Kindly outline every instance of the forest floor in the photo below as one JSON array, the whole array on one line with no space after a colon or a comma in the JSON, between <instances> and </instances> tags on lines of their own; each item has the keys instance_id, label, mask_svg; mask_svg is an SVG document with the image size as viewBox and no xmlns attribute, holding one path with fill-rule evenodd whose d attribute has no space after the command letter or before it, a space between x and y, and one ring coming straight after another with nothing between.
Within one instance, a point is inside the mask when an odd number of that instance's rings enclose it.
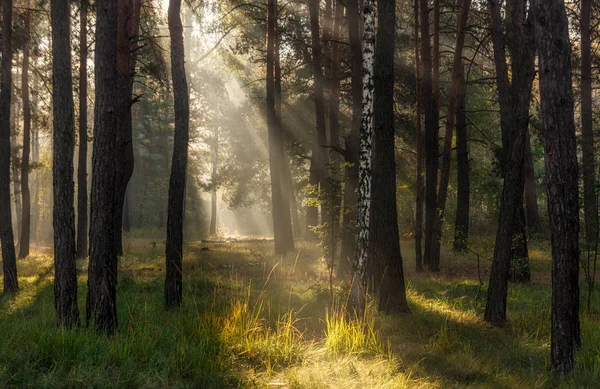
<instances>
[{"instance_id":1,"label":"forest floor","mask_svg":"<svg viewBox=\"0 0 600 389\"><path fill-rule=\"evenodd\" d=\"M180 310L165 312L163 306L164 272L164 244L131 236L125 238L126 255L120 261L118 296L119 331L112 337L97 335L89 328L64 329L53 326L52 256L42 251L18 262L21 291L15 296L0 298L0 387L91 388L344 388L600 388L600 293L596 289L590 313L586 309L586 286L582 281L582 346L577 355L575 373L563 380L549 375L550 311L550 253L547 241L530 243L533 283L509 285L508 301L509 327L494 329L482 321L485 292L478 279L487 282L490 253L482 243L479 273L475 254L455 256L450 250L442 252L442 273L414 272L414 249L408 241L402 244L409 303L412 313L392 316L379 314L371 302L363 322L345 320L338 312L348 290L348 280L335 280L330 291L328 269L316 245L297 241L297 251L282 258L272 257L272 242L240 243L188 243L185 249L184 272L184 303ZM84 319L87 261L79 262L79 307Z\"/></svg>"}]
</instances>

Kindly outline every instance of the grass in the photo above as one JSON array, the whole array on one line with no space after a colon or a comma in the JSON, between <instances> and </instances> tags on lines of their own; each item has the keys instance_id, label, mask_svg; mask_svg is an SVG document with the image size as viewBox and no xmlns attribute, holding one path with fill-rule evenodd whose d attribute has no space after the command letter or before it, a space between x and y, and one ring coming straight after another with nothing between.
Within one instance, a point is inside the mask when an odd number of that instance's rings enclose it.
<instances>
[{"instance_id":1,"label":"grass","mask_svg":"<svg viewBox=\"0 0 600 389\"><path fill-rule=\"evenodd\" d=\"M369 388L592 388L600 383L600 297L596 291L592 312L582 314L582 346L577 355L575 372L568 378L556 378L549 374L550 286L545 277L550 267L548 242L534 242L530 248L535 281L528 285L510 284L508 306L510 327L493 329L482 321L485 291L480 289L474 255L456 256L444 250L440 274L415 274L411 243L403 242L408 297L412 315L378 315L372 301L363 320L348 320L338 310L347 290L347 280L336 281L332 310L326 265L315 246L298 242L298 251L282 258L271 255L272 243L187 244L184 265L184 304L180 310L168 312L163 310L164 243L133 236L128 238L128 252L121 260L118 292L119 330L113 337L101 336L84 327L67 330L53 326L52 258L47 254L37 254L18 262L21 290L17 295L0 297L0 387L69 388ZM87 263L79 264L79 305L84 318ZM490 254L481 243L483 280L487 281Z\"/></svg>"}]
</instances>

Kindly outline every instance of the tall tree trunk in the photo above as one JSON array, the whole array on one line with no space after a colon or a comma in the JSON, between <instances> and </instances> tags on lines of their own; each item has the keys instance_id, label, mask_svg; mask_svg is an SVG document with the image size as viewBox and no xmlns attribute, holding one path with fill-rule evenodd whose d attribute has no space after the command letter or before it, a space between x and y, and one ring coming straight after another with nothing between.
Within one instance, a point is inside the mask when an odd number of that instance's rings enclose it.
<instances>
[{"instance_id":1,"label":"tall tree trunk","mask_svg":"<svg viewBox=\"0 0 600 389\"><path fill-rule=\"evenodd\" d=\"M503 146L501 166L504 180L499 215L499 220L489 285L484 319L495 325L504 325L506 321L506 303L510 263L513 256L513 241L516 224L518 227L523 205L524 177L523 160L528 124L532 82L534 75L534 41L533 24L531 20L524 21L525 5L524 0L511 0L508 5L509 25L508 30L511 55L511 83L509 79L504 42L500 6L498 0L490 0L492 36L497 83L500 101L502 141ZM522 234L519 238L526 239Z\"/></svg>"},{"instance_id":2,"label":"tall tree trunk","mask_svg":"<svg viewBox=\"0 0 600 389\"><path fill-rule=\"evenodd\" d=\"M88 0L82 0L80 6L80 39L79 44L80 52L79 75L79 145L77 182L78 182L77 205L77 248L76 257L80 259L87 257L88 253L88 199L87 176L87 154L88 144L87 121L87 62L88 58L87 39L87 30Z\"/></svg>"},{"instance_id":3,"label":"tall tree trunk","mask_svg":"<svg viewBox=\"0 0 600 389\"><path fill-rule=\"evenodd\" d=\"M598 214L596 192L596 168L594 144L593 119L592 98L592 71L590 26L591 10L591 0L581 0L581 7L581 114L582 132L581 141L584 200L585 242L587 250L593 250L597 242L598 232Z\"/></svg>"},{"instance_id":4,"label":"tall tree trunk","mask_svg":"<svg viewBox=\"0 0 600 389\"><path fill-rule=\"evenodd\" d=\"M434 217L437 207L437 184L438 162L438 137L439 133L437 108L433 82L431 49L429 37L429 7L428 0L421 0L421 27L421 74L422 80L421 89L422 103L424 114L425 137L424 146L426 166L426 181L425 198L426 206L425 229L425 241L424 260L426 265L429 266L430 253L432 246Z\"/></svg>"},{"instance_id":5,"label":"tall tree trunk","mask_svg":"<svg viewBox=\"0 0 600 389\"><path fill-rule=\"evenodd\" d=\"M552 318L551 341L551 368L561 375L572 371L574 363L574 347L580 344L578 265L579 255L578 239L579 225L578 198L578 167L577 163L573 96L572 91L571 50L566 12L563 0L534 0L536 23L536 32L538 41L541 107L544 129L544 141L549 219L552 247Z\"/></svg>"},{"instance_id":6,"label":"tall tree trunk","mask_svg":"<svg viewBox=\"0 0 600 389\"><path fill-rule=\"evenodd\" d=\"M276 71L278 54L277 19L277 0L269 0L268 5L267 64L266 91L268 136L269 146L269 156L272 202L272 208L275 254L284 254L294 250L294 246L289 203L289 198L284 191L285 177L283 173L284 154L283 133L279 113L281 101L278 75Z\"/></svg>"},{"instance_id":7,"label":"tall tree trunk","mask_svg":"<svg viewBox=\"0 0 600 389\"><path fill-rule=\"evenodd\" d=\"M134 160L132 134L132 116L131 112L133 84L136 64L135 45L139 32L141 0L118 0L119 5L118 20L117 57L118 85L118 112L117 149L115 214L115 247L118 255L123 255L122 242L122 225L124 201L127 186L134 169Z\"/></svg>"},{"instance_id":8,"label":"tall tree trunk","mask_svg":"<svg viewBox=\"0 0 600 389\"><path fill-rule=\"evenodd\" d=\"M458 94L457 99L456 137L457 157L457 197L456 206L455 229L453 249L456 251L464 251L468 246L467 242L469 235L470 192L470 178L469 159L468 138L467 121L465 109L466 91L466 82L463 78L460 83L461 89Z\"/></svg>"},{"instance_id":9,"label":"tall tree trunk","mask_svg":"<svg viewBox=\"0 0 600 389\"><path fill-rule=\"evenodd\" d=\"M73 184L74 122L74 105L72 87L71 51L70 36L70 14L69 3L61 0L51 0L53 84L53 190L54 270L55 319L57 324L69 327L78 323L79 319L79 310L77 302L77 278L75 257L74 192Z\"/></svg>"},{"instance_id":10,"label":"tall tree trunk","mask_svg":"<svg viewBox=\"0 0 600 389\"><path fill-rule=\"evenodd\" d=\"M421 81L421 69L419 47L419 0L414 0L414 18L415 60L416 88L416 105L415 109L416 123L416 210L415 233L415 249L416 271L420 273L423 269L422 241L423 225L423 193L424 189L423 176L423 169L422 165L423 159L423 144L422 121Z\"/></svg>"},{"instance_id":11,"label":"tall tree trunk","mask_svg":"<svg viewBox=\"0 0 600 389\"><path fill-rule=\"evenodd\" d=\"M170 35L171 53L171 67L174 97L175 131L169 190L166 253L165 305L167 309L177 308L181 305L182 299L183 220L189 138L189 93L185 70L183 34L183 27L181 21L181 0L169 0L168 21Z\"/></svg>"},{"instance_id":12,"label":"tall tree trunk","mask_svg":"<svg viewBox=\"0 0 600 389\"><path fill-rule=\"evenodd\" d=\"M118 12L117 0L96 0L95 64L95 84L94 135L92 166L92 184L90 200L90 219L88 285L86 304L86 321L88 325L93 324L98 331L113 333L118 326L116 294L118 264L115 246L114 233L115 227L114 222L116 157L117 111L118 103L115 98L118 89L116 64L117 56L116 44L117 40Z\"/></svg>"},{"instance_id":13,"label":"tall tree trunk","mask_svg":"<svg viewBox=\"0 0 600 389\"><path fill-rule=\"evenodd\" d=\"M372 179L372 169L371 164L373 137L374 78L375 32L375 5L373 0L363 0L363 26L364 30L363 41L363 61L362 72L363 76L362 107L359 149L359 177L357 219L357 246L354 266L356 270L353 278L349 300L349 307L359 316L363 316L365 307L366 279L365 271L367 266L370 227L369 222L371 213Z\"/></svg>"},{"instance_id":14,"label":"tall tree trunk","mask_svg":"<svg viewBox=\"0 0 600 389\"><path fill-rule=\"evenodd\" d=\"M373 286L380 291L378 309L383 312L409 312L406 298L402 259L400 249L396 197L396 174L394 116L394 80L395 37L396 31L396 0L378 0L378 23L374 69L374 105L373 128L374 132L371 210L367 268L374 270L369 272L374 281Z\"/></svg>"},{"instance_id":15,"label":"tall tree trunk","mask_svg":"<svg viewBox=\"0 0 600 389\"><path fill-rule=\"evenodd\" d=\"M347 0L346 2L351 60L352 117L350 133L345 138L345 160L347 164L345 171L344 196L343 202L344 206L340 271L345 274L350 274L356 247L355 237L356 233L355 223L357 219L356 205L358 200L357 193L359 177L358 170L359 160L358 162L359 136L361 122L362 100L362 54L360 32L360 17L358 0Z\"/></svg>"},{"instance_id":16,"label":"tall tree trunk","mask_svg":"<svg viewBox=\"0 0 600 389\"><path fill-rule=\"evenodd\" d=\"M218 155L218 127L215 127L213 135L212 156L212 184L213 186L211 192L211 216L209 230L209 234L213 236L217 235L217 195L216 184L218 169L217 165Z\"/></svg>"},{"instance_id":17,"label":"tall tree trunk","mask_svg":"<svg viewBox=\"0 0 600 389\"><path fill-rule=\"evenodd\" d=\"M324 185L325 181L325 164L326 158L322 147L327 143L326 136L325 103L323 90L324 84L324 80L322 68L322 52L320 36L319 17L319 0L309 0L310 21L313 63L314 83L315 114L316 120L316 134L312 148L311 170L314 170L314 174L313 181L320 186ZM315 209L307 215L307 222L308 226L316 226L318 223L318 218L314 220L317 213L317 208L311 207ZM308 236L312 235L309 232ZM319 188L314 189L319 190Z\"/></svg>"},{"instance_id":18,"label":"tall tree trunk","mask_svg":"<svg viewBox=\"0 0 600 389\"><path fill-rule=\"evenodd\" d=\"M10 175L11 145L10 138L12 74L12 0L2 0L2 75L0 87L0 241L2 246L4 294L18 291L18 285L16 259L12 226L11 202L10 193Z\"/></svg>"},{"instance_id":19,"label":"tall tree trunk","mask_svg":"<svg viewBox=\"0 0 600 389\"><path fill-rule=\"evenodd\" d=\"M458 95L460 90L465 88L459 84L464 81L462 55L464 44L471 0L462 0L457 23L457 35L454 55L452 79L446 123L442 161L442 165L440 173L439 191L437 197L438 205L434 218L432 243L433 247L428 261L430 270L439 271L442 230L442 225L444 216L450 176L452 143L458 108Z\"/></svg>"},{"instance_id":20,"label":"tall tree trunk","mask_svg":"<svg viewBox=\"0 0 600 389\"><path fill-rule=\"evenodd\" d=\"M24 13L25 39L23 49L23 55L21 87L23 108L23 146L21 170L21 190L23 206L22 211L22 218L19 245L19 258L25 258L29 255L30 247L31 217L31 200L29 186L29 178L31 134L31 110L29 96L29 52L31 28L30 27L30 2L27 0Z\"/></svg>"},{"instance_id":21,"label":"tall tree trunk","mask_svg":"<svg viewBox=\"0 0 600 389\"><path fill-rule=\"evenodd\" d=\"M340 53L341 25L343 21L344 7L339 0L335 2L335 13L332 30L331 55L330 78L329 124L329 143L332 148L339 150L340 145L340 127L339 123L340 101ZM330 250L332 263L335 263L337 252L337 244L339 237L340 210L342 201L341 193L337 190L339 178L335 172L340 170L341 158L335 150L331 155L331 168L329 184L333 187L330 190L330 196L333 196L331 204L328 211L331 225L330 230L331 234L330 239Z\"/></svg>"},{"instance_id":22,"label":"tall tree trunk","mask_svg":"<svg viewBox=\"0 0 600 389\"><path fill-rule=\"evenodd\" d=\"M541 228L539 214L539 210L537 200L537 190L534 170L532 150L529 131L527 131L524 160L524 184L525 192L526 216L526 224L530 233L536 234L541 232Z\"/></svg>"}]
</instances>

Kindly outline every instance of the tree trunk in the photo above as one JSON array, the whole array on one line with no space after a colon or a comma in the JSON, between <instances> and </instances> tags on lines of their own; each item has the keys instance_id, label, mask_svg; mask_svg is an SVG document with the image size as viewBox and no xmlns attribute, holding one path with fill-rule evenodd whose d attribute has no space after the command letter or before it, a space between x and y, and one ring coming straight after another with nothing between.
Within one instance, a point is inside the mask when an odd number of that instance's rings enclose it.
<instances>
[{"instance_id":1,"label":"tree trunk","mask_svg":"<svg viewBox=\"0 0 600 389\"><path fill-rule=\"evenodd\" d=\"M25 258L29 255L30 249L31 215L31 200L29 186L29 178L31 134L31 110L29 96L29 67L30 26L30 2L27 0L24 14L25 36L23 50L22 77L21 81L23 110L23 145L21 171L21 190L23 207L22 210L22 218L19 245L19 258Z\"/></svg>"},{"instance_id":2,"label":"tree trunk","mask_svg":"<svg viewBox=\"0 0 600 389\"><path fill-rule=\"evenodd\" d=\"M425 241L424 260L426 265L429 266L430 253L432 246L434 217L437 207L437 184L438 162L438 138L439 134L437 106L434 91L432 71L432 62L431 49L429 37L429 9L428 0L421 0L421 63L421 75L422 79L421 88L422 104L425 118L424 122L425 128L425 137L424 146L426 166L426 181L425 198L426 206L425 229Z\"/></svg>"},{"instance_id":3,"label":"tree trunk","mask_svg":"<svg viewBox=\"0 0 600 389\"><path fill-rule=\"evenodd\" d=\"M536 20L536 32L538 40L541 110L544 128L543 134L544 138L545 160L549 220L552 246L552 317L551 340L551 369L559 374L567 374L573 370L575 346L580 344L578 267L579 255L578 239L579 225L578 198L578 171L574 118L574 107L572 90L571 51L567 18L563 0L533 0Z\"/></svg>"},{"instance_id":4,"label":"tree trunk","mask_svg":"<svg viewBox=\"0 0 600 389\"><path fill-rule=\"evenodd\" d=\"M374 131L371 210L368 253L369 252L367 268L373 270L367 273L373 280L373 288L380 290L378 309L383 312L408 312L405 289L402 259L400 249L396 197L396 173L394 117L394 82L394 69L396 21L396 0L378 0L378 23L374 69L374 106L373 127Z\"/></svg>"},{"instance_id":5,"label":"tree trunk","mask_svg":"<svg viewBox=\"0 0 600 389\"><path fill-rule=\"evenodd\" d=\"M178 308L182 302L183 217L189 137L189 93L185 70L183 35L183 27L181 21L181 0L169 0L168 21L170 35L171 53L171 67L174 97L175 131L169 188L166 255L165 305L167 309Z\"/></svg>"},{"instance_id":6,"label":"tree trunk","mask_svg":"<svg viewBox=\"0 0 600 389\"><path fill-rule=\"evenodd\" d=\"M529 233L537 234L541 232L541 229L537 199L537 190L534 169L532 151L529 130L526 136L526 140L524 160L524 182L526 206L526 223Z\"/></svg>"},{"instance_id":7,"label":"tree trunk","mask_svg":"<svg viewBox=\"0 0 600 389\"><path fill-rule=\"evenodd\" d=\"M414 0L414 18L415 60L416 88L416 105L415 109L416 123L416 210L415 233L415 249L416 271L420 273L423 269L422 241L423 225L423 192L424 188L423 177L423 169L422 165L423 159L423 144L422 121L421 80L421 69L419 47L419 0Z\"/></svg>"},{"instance_id":8,"label":"tree trunk","mask_svg":"<svg viewBox=\"0 0 600 389\"><path fill-rule=\"evenodd\" d=\"M594 250L598 235L598 214L596 192L596 169L594 143L592 99L592 71L590 25L591 9L591 0L581 0L581 7L581 116L582 130L581 141L584 200L585 242L585 249L590 250Z\"/></svg>"},{"instance_id":9,"label":"tree trunk","mask_svg":"<svg viewBox=\"0 0 600 389\"><path fill-rule=\"evenodd\" d=\"M513 239L513 245L511 257L511 270L509 276L510 281L526 283L531 281L531 271L529 262L526 229L526 223L525 212L522 200L521 201L517 208L518 210Z\"/></svg>"},{"instance_id":10,"label":"tree trunk","mask_svg":"<svg viewBox=\"0 0 600 389\"><path fill-rule=\"evenodd\" d=\"M523 164L525 144L528 125L532 83L534 75L534 41L533 24L531 20L524 21L525 5L523 0L510 0L508 10L510 20L508 30L511 55L511 83L509 79L504 46L500 6L498 0L490 0L490 7L493 44L497 83L500 101L502 141L503 146L501 167L504 180L499 215L499 220L489 285L484 319L495 325L504 325L506 321L506 302L510 264L513 254L513 239L523 206L524 174Z\"/></svg>"},{"instance_id":11,"label":"tree trunk","mask_svg":"<svg viewBox=\"0 0 600 389\"><path fill-rule=\"evenodd\" d=\"M457 156L457 196L454 240L453 249L460 252L466 250L468 246L469 230L470 198L470 176L469 159L468 136L467 124L465 108L466 92L466 81L462 80L460 84L462 88L459 92L457 98L456 138Z\"/></svg>"},{"instance_id":12,"label":"tree trunk","mask_svg":"<svg viewBox=\"0 0 600 389\"><path fill-rule=\"evenodd\" d=\"M117 37L118 13L117 0L96 0L95 72L95 95L94 134L92 169L92 184L90 200L90 219L88 283L86 306L86 322L95 326L98 331L113 333L118 325L116 295L118 264L114 236L115 177L116 163L117 109L118 103L115 98L117 91L117 70L116 66L117 52L116 47Z\"/></svg>"},{"instance_id":13,"label":"tree trunk","mask_svg":"<svg viewBox=\"0 0 600 389\"><path fill-rule=\"evenodd\" d=\"M80 51L79 86L79 145L77 183L78 181L77 206L77 248L76 257L80 259L87 257L88 253L88 204L87 171L87 154L88 144L87 121L87 62L88 58L87 41L87 30L88 0L82 0L80 6L80 39L79 43Z\"/></svg>"},{"instance_id":14,"label":"tree trunk","mask_svg":"<svg viewBox=\"0 0 600 389\"><path fill-rule=\"evenodd\" d=\"M57 324L69 327L77 324L79 320L79 311L77 301L77 278L75 256L76 249L75 244L73 169L74 137L74 107L72 87L71 51L70 36L70 16L69 3L61 0L51 0L53 84L53 190L54 270L55 319Z\"/></svg>"},{"instance_id":15,"label":"tree trunk","mask_svg":"<svg viewBox=\"0 0 600 389\"><path fill-rule=\"evenodd\" d=\"M442 231L442 227L444 216L450 176L452 143L458 108L458 95L460 90L465 88L461 84L464 80L462 56L465 38L471 0L462 0L457 23L457 33L453 64L452 83L450 91L449 101L444 139L444 146L442 158L442 165L440 173L439 191L437 197L437 211L434 216L433 231L432 248L430 256L428 260L430 270L435 271L439 271Z\"/></svg>"},{"instance_id":16,"label":"tree trunk","mask_svg":"<svg viewBox=\"0 0 600 389\"><path fill-rule=\"evenodd\" d=\"M2 248L4 287L4 293L16 292L18 288L17 270L12 223L10 188L10 165L11 153L10 130L12 75L12 0L2 0L2 73L0 88L0 240Z\"/></svg>"},{"instance_id":17,"label":"tree trunk","mask_svg":"<svg viewBox=\"0 0 600 389\"><path fill-rule=\"evenodd\" d=\"M367 266L370 225L369 224L372 203L371 198L372 169L371 164L373 137L374 78L375 32L375 6L373 0L363 0L363 26L364 30L363 41L363 61L362 72L363 76L362 107L359 149L359 177L357 219L357 244L355 260L355 267L356 271L352 283L349 300L349 307L359 316L363 316L365 308L366 276L365 271Z\"/></svg>"},{"instance_id":18,"label":"tree trunk","mask_svg":"<svg viewBox=\"0 0 600 389\"><path fill-rule=\"evenodd\" d=\"M212 183L213 187L211 191L211 216L209 230L209 235L216 236L217 234L217 195L216 184L218 168L217 166L218 154L218 127L215 127L213 135L212 156Z\"/></svg>"},{"instance_id":19,"label":"tree trunk","mask_svg":"<svg viewBox=\"0 0 600 389\"><path fill-rule=\"evenodd\" d=\"M314 169L314 174L313 181L320 186L325 185L325 166L326 157L323 148L327 142L326 137L325 103L323 90L324 84L324 80L322 68L322 52L320 36L319 17L319 0L309 0L310 21L313 63L314 83L315 114L316 120L316 134L312 148L312 154L311 169ZM307 222L308 226L316 226L318 223L318 217L314 220L317 213L317 208L313 207L314 211L307 215ZM314 189L320 191L319 187ZM309 232L308 236L313 235Z\"/></svg>"},{"instance_id":20,"label":"tree trunk","mask_svg":"<svg viewBox=\"0 0 600 389\"><path fill-rule=\"evenodd\" d=\"M139 32L141 0L119 0L118 22L117 53L118 89L117 149L115 214L115 247L118 256L123 254L122 243L122 225L124 200L128 183L133 173L134 167L132 132L132 116L131 112L133 83L136 64L135 45Z\"/></svg>"},{"instance_id":21,"label":"tree trunk","mask_svg":"<svg viewBox=\"0 0 600 389\"><path fill-rule=\"evenodd\" d=\"M355 253L356 245L355 237L356 233L355 225L357 218L356 206L358 199L357 193L359 177L358 172L358 162L359 136L361 122L362 100L362 54L360 32L360 20L358 0L347 0L346 2L351 60L352 115L350 134L345 139L345 160L347 164L345 171L344 196L343 203L344 204L340 269L343 274L350 274Z\"/></svg>"}]
</instances>

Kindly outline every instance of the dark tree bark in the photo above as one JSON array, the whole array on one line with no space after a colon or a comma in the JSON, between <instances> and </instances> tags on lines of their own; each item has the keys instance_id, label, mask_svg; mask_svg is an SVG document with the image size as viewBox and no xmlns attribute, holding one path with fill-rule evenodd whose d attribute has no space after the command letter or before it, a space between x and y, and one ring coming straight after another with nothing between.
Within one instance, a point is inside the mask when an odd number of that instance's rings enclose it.
<instances>
[{"instance_id":1,"label":"dark tree bark","mask_svg":"<svg viewBox=\"0 0 600 389\"><path fill-rule=\"evenodd\" d=\"M324 85L324 80L322 66L322 51L320 35L319 10L319 0L309 0L308 6L309 6L313 64L314 84L315 113L316 121L316 134L312 148L311 171L311 184L321 186L325 184L325 163L326 159L323 147L327 143L326 136L325 101L323 89ZM316 207L308 207L307 220L307 226L318 226L318 211ZM306 236L312 239L317 238L311 232Z\"/></svg>"},{"instance_id":2,"label":"dark tree bark","mask_svg":"<svg viewBox=\"0 0 600 389\"><path fill-rule=\"evenodd\" d=\"M511 54L511 82L509 78L504 42L500 5L497 0L490 0L490 6L492 37L497 84L500 104L502 140L503 145L501 167L504 181L499 214L499 220L489 285L484 320L495 325L504 325L506 321L506 302L510 265L513 254L513 239L523 206L524 174L523 164L525 144L528 125L532 83L534 75L534 36L532 20L524 20L525 9L525 0L512 0L508 2L508 41ZM521 235L522 240L526 237Z\"/></svg>"},{"instance_id":3,"label":"dark tree bark","mask_svg":"<svg viewBox=\"0 0 600 389\"><path fill-rule=\"evenodd\" d=\"M136 42L139 32L141 0L118 0L118 27L117 50L118 91L117 144L116 185L115 210L115 247L118 256L123 254L122 241L122 225L124 201L128 183L133 173L134 167L134 160L132 134L132 115L131 111L133 84L137 57L135 53Z\"/></svg>"},{"instance_id":4,"label":"dark tree bark","mask_svg":"<svg viewBox=\"0 0 600 389\"><path fill-rule=\"evenodd\" d=\"M414 28L415 50L416 97L416 105L415 109L416 121L416 210L415 233L415 249L416 271L420 273L423 269L422 239L423 227L423 193L424 189L422 161L423 163L423 146L421 84L421 70L419 46L419 0L414 0Z\"/></svg>"},{"instance_id":5,"label":"dark tree bark","mask_svg":"<svg viewBox=\"0 0 600 389\"><path fill-rule=\"evenodd\" d=\"M29 186L29 169L31 137L31 111L29 95L29 56L30 26L30 4L27 0L26 9L24 12L25 38L23 49L23 56L21 86L23 110L23 145L21 169L21 190L23 206L22 211L22 218L19 245L19 258L25 258L29 255L30 249L31 215L31 200Z\"/></svg>"},{"instance_id":6,"label":"dark tree bark","mask_svg":"<svg viewBox=\"0 0 600 389\"><path fill-rule=\"evenodd\" d=\"M440 257L442 230L442 225L444 217L450 175L452 143L458 108L458 97L459 91L465 87L461 85L464 81L462 55L464 44L471 0L462 0L457 23L457 32L453 65L452 78L444 139L444 145L442 157L442 165L440 173L439 191L437 195L437 212L435 212L433 227L432 247L428 261L430 270L439 271L440 267Z\"/></svg>"},{"instance_id":7,"label":"dark tree bark","mask_svg":"<svg viewBox=\"0 0 600 389\"><path fill-rule=\"evenodd\" d=\"M374 113L373 120L374 140L372 162L372 186L370 228L369 235L369 255L367 267L368 274L373 280L373 287L379 291L379 300L378 309L383 312L408 312L405 289L402 259L400 249L396 197L396 178L394 112L394 82L394 66L396 22L396 0L378 0L378 16L374 70Z\"/></svg>"},{"instance_id":8,"label":"dark tree bark","mask_svg":"<svg viewBox=\"0 0 600 389\"><path fill-rule=\"evenodd\" d=\"M364 32L363 36L362 77L363 82L362 95L362 106L359 149L359 179L357 217L357 245L354 266L355 270L348 303L350 310L355 312L359 317L363 316L365 308L366 286L366 271L368 263L368 251L370 226L369 225L372 201L372 169L371 165L373 136L374 78L375 32L375 5L373 0L363 0L363 24Z\"/></svg>"},{"instance_id":9,"label":"dark tree bark","mask_svg":"<svg viewBox=\"0 0 600 389\"><path fill-rule=\"evenodd\" d=\"M596 245L598 230L598 214L596 192L596 168L594 144L592 97L592 71L590 27L591 7L591 0L581 0L581 20L580 24L581 30L581 114L582 134L581 138L584 203L584 213L586 244L586 249L593 250Z\"/></svg>"},{"instance_id":10,"label":"dark tree bark","mask_svg":"<svg viewBox=\"0 0 600 389\"><path fill-rule=\"evenodd\" d=\"M559 374L566 374L572 371L574 363L574 347L580 344L578 267L579 255L578 239L579 227L578 196L578 172L574 118L574 106L572 88L571 55L567 17L563 0L534 0L534 9L539 57L540 90L546 170L549 219L552 247L552 317L551 340L551 369Z\"/></svg>"},{"instance_id":11,"label":"dark tree bark","mask_svg":"<svg viewBox=\"0 0 600 389\"><path fill-rule=\"evenodd\" d=\"M285 182L285 177L283 173L284 155L283 133L279 115L281 100L276 69L278 55L277 18L277 0L269 0L268 6L267 61L266 91L269 156L272 202L272 208L275 254L284 254L294 250L294 246L289 203L289 197L284 190Z\"/></svg>"},{"instance_id":12,"label":"dark tree bark","mask_svg":"<svg viewBox=\"0 0 600 389\"><path fill-rule=\"evenodd\" d=\"M76 257L80 259L87 257L88 253L88 200L87 177L87 156L88 144L87 121L87 62L88 58L87 39L87 30L88 0L82 0L80 6L80 34L79 46L80 50L79 77L79 145L77 183L78 181L77 204L77 246Z\"/></svg>"},{"instance_id":13,"label":"dark tree bark","mask_svg":"<svg viewBox=\"0 0 600 389\"><path fill-rule=\"evenodd\" d=\"M169 188L166 254L165 304L166 309L178 308L182 302L183 223L187 164L189 138L189 93L185 70L183 34L183 27L181 21L181 0L169 0L168 21L170 35L171 53L171 68L174 97L175 131Z\"/></svg>"},{"instance_id":14,"label":"dark tree bark","mask_svg":"<svg viewBox=\"0 0 600 389\"><path fill-rule=\"evenodd\" d=\"M432 246L434 217L437 207L437 184L438 162L438 138L439 134L437 105L434 90L432 71L432 62L431 49L429 37L429 5L427 0L421 0L420 10L421 34L421 90L422 104L424 116L425 137L424 146L426 170L425 197L426 206L425 229L425 241L424 260L426 265L429 266L430 253Z\"/></svg>"},{"instance_id":15,"label":"dark tree bark","mask_svg":"<svg viewBox=\"0 0 600 389\"><path fill-rule=\"evenodd\" d=\"M71 51L70 36L70 16L69 3L61 0L51 0L53 87L53 191L54 269L55 319L57 324L69 327L78 323L79 319L79 311L77 301L77 280L75 256L76 249L75 244L73 169L74 135L74 107L72 87Z\"/></svg>"},{"instance_id":16,"label":"dark tree bark","mask_svg":"<svg viewBox=\"0 0 600 389\"><path fill-rule=\"evenodd\" d=\"M11 146L10 137L11 115L12 71L12 0L2 0L2 75L0 87L0 240L2 247L4 294L18 291L18 285L16 259L12 226L12 221L10 187L10 172Z\"/></svg>"},{"instance_id":17,"label":"dark tree bark","mask_svg":"<svg viewBox=\"0 0 600 389\"><path fill-rule=\"evenodd\" d=\"M456 138L457 158L457 197L454 240L453 249L460 252L466 250L468 246L469 229L470 199L470 175L469 160L468 137L467 121L465 109L466 91L466 83L464 79L460 82L461 88L458 93L457 100Z\"/></svg>"},{"instance_id":18,"label":"dark tree bark","mask_svg":"<svg viewBox=\"0 0 600 389\"><path fill-rule=\"evenodd\" d=\"M537 234L541 232L541 227L540 223L539 210L537 200L537 190L534 169L532 151L529 130L526 136L526 140L524 160L524 182L525 192L526 218L526 223L529 233Z\"/></svg>"},{"instance_id":19,"label":"dark tree bark","mask_svg":"<svg viewBox=\"0 0 600 389\"><path fill-rule=\"evenodd\" d=\"M357 216L356 207L358 200L357 192L359 179L358 170L359 160L358 162L359 137L362 107L362 54L360 32L360 17L358 0L347 0L346 3L348 24L349 40L351 55L351 79L352 101L352 119L350 132L345 139L345 160L348 165L345 170L344 195L343 202L344 206L340 271L345 274L350 274L356 247L356 228L355 224Z\"/></svg>"},{"instance_id":20,"label":"dark tree bark","mask_svg":"<svg viewBox=\"0 0 600 389\"><path fill-rule=\"evenodd\" d=\"M93 324L99 332L113 333L118 326L116 293L118 264L115 246L114 232L115 228L114 221L116 156L117 116L118 103L115 98L117 91L116 44L117 40L118 8L117 0L96 0L95 66L95 89L94 136L92 166L92 179L90 217L88 287L86 305L86 321L88 325Z\"/></svg>"}]
</instances>

